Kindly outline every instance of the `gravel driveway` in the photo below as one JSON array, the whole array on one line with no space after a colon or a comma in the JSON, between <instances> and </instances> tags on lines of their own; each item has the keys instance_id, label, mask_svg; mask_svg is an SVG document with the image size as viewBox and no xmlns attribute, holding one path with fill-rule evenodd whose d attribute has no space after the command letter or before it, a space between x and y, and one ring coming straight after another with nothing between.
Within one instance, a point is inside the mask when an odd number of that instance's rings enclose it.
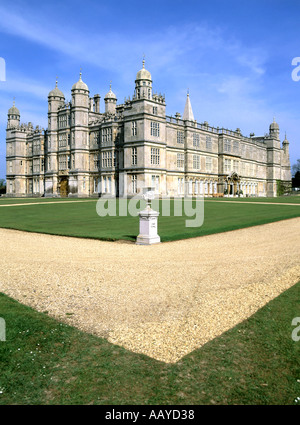
<instances>
[{"instance_id":1,"label":"gravel driveway","mask_svg":"<svg viewBox=\"0 0 300 425\"><path fill-rule=\"evenodd\" d=\"M13 230L0 229L0 234L2 249L0 261L0 291L25 304L69 324L96 335L103 336L111 342L138 353L142 353L164 362L175 362L184 356L253 314L261 307L300 280L299 254L300 250L300 217L274 223L213 235L149 246L139 246L129 243L100 241L22 232Z\"/></svg>"}]
</instances>

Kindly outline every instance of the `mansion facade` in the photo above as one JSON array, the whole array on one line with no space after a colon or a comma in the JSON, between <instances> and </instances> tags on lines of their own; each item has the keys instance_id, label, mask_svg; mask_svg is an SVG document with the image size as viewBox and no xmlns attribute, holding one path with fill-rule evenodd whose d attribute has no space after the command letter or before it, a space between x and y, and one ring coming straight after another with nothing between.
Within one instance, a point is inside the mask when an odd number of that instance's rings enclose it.
<instances>
[{"instance_id":1,"label":"mansion facade","mask_svg":"<svg viewBox=\"0 0 300 425\"><path fill-rule=\"evenodd\" d=\"M120 197L141 194L144 187L154 187L159 196L215 196L220 195L277 196L277 180L287 183L291 181L291 173L289 155L289 141L285 138L281 144L278 124L274 121L269 127L269 133L259 137L242 135L239 129L234 131L210 126L207 122L198 123L194 118L188 93L183 116L177 112L174 117L166 115L165 96L153 92L151 73L145 69L144 60L143 67L136 75L134 95L117 106L117 99L111 88L104 98L105 111L100 113L100 95L91 96L88 87L82 80L81 74L78 82L73 85L71 92L71 101L66 103L64 95L57 86L48 94L48 128L34 127L31 123L21 124L19 111L14 104L8 111L8 118L6 143L7 183L7 196L16 197L36 196L55 197L97 197L105 194Z\"/></svg>"}]
</instances>

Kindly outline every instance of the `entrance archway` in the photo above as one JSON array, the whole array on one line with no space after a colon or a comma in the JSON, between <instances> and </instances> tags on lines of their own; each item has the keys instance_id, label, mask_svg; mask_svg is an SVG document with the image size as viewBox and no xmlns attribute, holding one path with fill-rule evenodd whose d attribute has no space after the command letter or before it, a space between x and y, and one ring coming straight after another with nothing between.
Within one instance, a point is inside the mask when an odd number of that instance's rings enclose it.
<instances>
[{"instance_id":1,"label":"entrance archway","mask_svg":"<svg viewBox=\"0 0 300 425\"><path fill-rule=\"evenodd\" d=\"M65 177L60 180L60 196L63 197L68 197L69 189L68 178Z\"/></svg>"},{"instance_id":2,"label":"entrance archway","mask_svg":"<svg viewBox=\"0 0 300 425\"><path fill-rule=\"evenodd\" d=\"M228 190L228 195L235 196L239 194L240 190L240 177L236 172L232 172L229 176L226 177L227 186Z\"/></svg>"}]
</instances>

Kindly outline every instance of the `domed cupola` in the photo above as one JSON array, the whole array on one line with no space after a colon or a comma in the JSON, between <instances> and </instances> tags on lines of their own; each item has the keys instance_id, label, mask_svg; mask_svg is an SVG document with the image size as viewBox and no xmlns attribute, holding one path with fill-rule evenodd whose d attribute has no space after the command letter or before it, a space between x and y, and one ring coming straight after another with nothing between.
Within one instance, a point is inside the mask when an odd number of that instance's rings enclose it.
<instances>
[{"instance_id":1,"label":"domed cupola","mask_svg":"<svg viewBox=\"0 0 300 425\"><path fill-rule=\"evenodd\" d=\"M54 89L49 92L48 98L59 98L61 101L61 99L65 99L65 97L61 90L58 87L58 83L56 79L56 85Z\"/></svg>"},{"instance_id":2,"label":"domed cupola","mask_svg":"<svg viewBox=\"0 0 300 425\"><path fill-rule=\"evenodd\" d=\"M74 91L78 91L89 92L88 86L82 80L82 73L80 70L80 77L77 83L75 83L72 87L72 92Z\"/></svg>"},{"instance_id":3,"label":"domed cupola","mask_svg":"<svg viewBox=\"0 0 300 425\"><path fill-rule=\"evenodd\" d=\"M105 95L104 99L105 103L105 112L108 113L112 113L114 114L116 110L117 97L116 96L112 91L111 88L111 83L109 92Z\"/></svg>"},{"instance_id":4,"label":"domed cupola","mask_svg":"<svg viewBox=\"0 0 300 425\"><path fill-rule=\"evenodd\" d=\"M58 87L58 82L56 77L56 84L54 89L49 92L48 97L48 113L55 112L63 105L65 101L65 97L61 90ZM49 127L50 129L50 125L49 123Z\"/></svg>"},{"instance_id":5,"label":"domed cupola","mask_svg":"<svg viewBox=\"0 0 300 425\"><path fill-rule=\"evenodd\" d=\"M143 66L141 70L139 71L138 72L136 76L136 82L140 80L147 80L151 82L152 82L152 80L151 73L147 70L145 68L145 61L143 58Z\"/></svg>"},{"instance_id":6,"label":"domed cupola","mask_svg":"<svg viewBox=\"0 0 300 425\"><path fill-rule=\"evenodd\" d=\"M143 58L143 66L141 70L137 72L135 83L135 97L138 99L142 98L151 99L152 97L152 80L151 73L147 70L145 68L145 61Z\"/></svg>"},{"instance_id":7,"label":"domed cupola","mask_svg":"<svg viewBox=\"0 0 300 425\"><path fill-rule=\"evenodd\" d=\"M15 105L15 100L13 101L13 105L8 111L8 128L15 128L19 126L20 122L20 113L18 109Z\"/></svg>"},{"instance_id":8,"label":"domed cupola","mask_svg":"<svg viewBox=\"0 0 300 425\"><path fill-rule=\"evenodd\" d=\"M73 85L71 90L72 96L72 106L75 107L80 107L89 108L89 101L90 103L89 94L89 90L87 84L85 84L82 80L82 73L80 70L80 77L78 81Z\"/></svg>"},{"instance_id":9,"label":"domed cupola","mask_svg":"<svg viewBox=\"0 0 300 425\"><path fill-rule=\"evenodd\" d=\"M15 100L13 101L13 105L8 111L8 115L11 116L20 117L20 113L18 109L15 105Z\"/></svg>"},{"instance_id":10,"label":"domed cupola","mask_svg":"<svg viewBox=\"0 0 300 425\"><path fill-rule=\"evenodd\" d=\"M104 100L106 99L113 100L117 100L117 99L116 95L112 92L111 88L111 84L110 83L110 88L109 92L105 95Z\"/></svg>"}]
</instances>

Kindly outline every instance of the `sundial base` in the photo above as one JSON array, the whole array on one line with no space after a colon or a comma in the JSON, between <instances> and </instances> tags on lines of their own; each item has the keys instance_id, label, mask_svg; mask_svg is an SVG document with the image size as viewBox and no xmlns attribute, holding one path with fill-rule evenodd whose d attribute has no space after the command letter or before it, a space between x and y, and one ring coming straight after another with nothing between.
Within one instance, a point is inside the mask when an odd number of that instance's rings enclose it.
<instances>
[{"instance_id":1,"label":"sundial base","mask_svg":"<svg viewBox=\"0 0 300 425\"><path fill-rule=\"evenodd\" d=\"M160 243L160 238L157 232L157 221L159 214L159 212L152 210L148 204L144 210L139 212L139 234L136 240L136 244L141 245L149 245L153 244Z\"/></svg>"}]
</instances>

